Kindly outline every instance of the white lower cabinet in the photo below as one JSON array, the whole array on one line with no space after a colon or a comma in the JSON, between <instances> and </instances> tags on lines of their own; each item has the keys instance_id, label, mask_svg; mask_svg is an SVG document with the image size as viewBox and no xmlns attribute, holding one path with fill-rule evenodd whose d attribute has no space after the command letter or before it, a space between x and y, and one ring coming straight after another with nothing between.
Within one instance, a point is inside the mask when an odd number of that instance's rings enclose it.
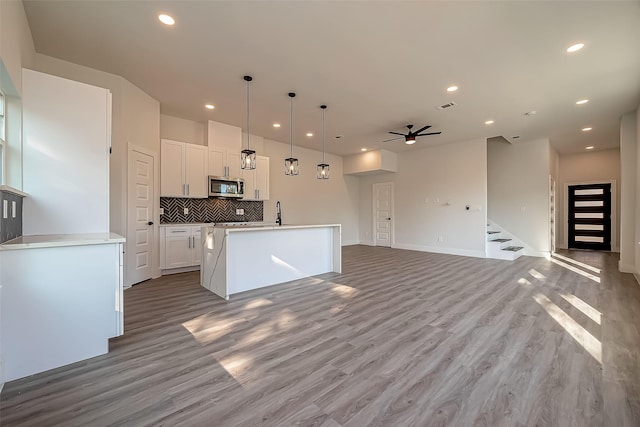
<instances>
[{"instance_id":1,"label":"white lower cabinet","mask_svg":"<svg viewBox=\"0 0 640 427\"><path fill-rule=\"evenodd\" d=\"M161 227L161 240L160 245L161 269L165 270L188 267L199 266L202 260L202 247L200 243L200 234L201 226L179 225L181 226L171 226Z\"/></svg>"}]
</instances>

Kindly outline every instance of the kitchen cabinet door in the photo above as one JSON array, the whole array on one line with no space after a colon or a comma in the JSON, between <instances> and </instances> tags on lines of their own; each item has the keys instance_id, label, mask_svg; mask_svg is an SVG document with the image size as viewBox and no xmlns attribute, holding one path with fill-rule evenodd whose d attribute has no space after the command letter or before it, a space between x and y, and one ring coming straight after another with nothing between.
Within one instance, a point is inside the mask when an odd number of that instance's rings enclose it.
<instances>
[{"instance_id":1,"label":"kitchen cabinet door","mask_svg":"<svg viewBox=\"0 0 640 427\"><path fill-rule=\"evenodd\" d=\"M189 197L198 198L204 198L208 197L208 192L207 175L208 177L207 164L208 157L207 154L207 147L190 144L185 144L185 183L187 187L186 195Z\"/></svg>"},{"instance_id":2,"label":"kitchen cabinet door","mask_svg":"<svg viewBox=\"0 0 640 427\"><path fill-rule=\"evenodd\" d=\"M184 183L183 179L184 171L185 147L184 143L167 140L162 140L161 147L161 197L184 197Z\"/></svg>"},{"instance_id":3,"label":"kitchen cabinet door","mask_svg":"<svg viewBox=\"0 0 640 427\"><path fill-rule=\"evenodd\" d=\"M256 200L269 200L269 171L270 165L268 157L261 156L257 156L256 163L255 178Z\"/></svg>"},{"instance_id":4,"label":"kitchen cabinet door","mask_svg":"<svg viewBox=\"0 0 640 427\"><path fill-rule=\"evenodd\" d=\"M242 170L242 177L244 181L244 195L243 200L257 200L256 181L256 170Z\"/></svg>"},{"instance_id":5,"label":"kitchen cabinet door","mask_svg":"<svg viewBox=\"0 0 640 427\"><path fill-rule=\"evenodd\" d=\"M208 154L208 175L217 176L226 176L226 149L218 147L209 147Z\"/></svg>"},{"instance_id":6,"label":"kitchen cabinet door","mask_svg":"<svg viewBox=\"0 0 640 427\"><path fill-rule=\"evenodd\" d=\"M161 269L169 269L191 266L191 231L189 226L181 226L179 227L164 227L161 236Z\"/></svg>"},{"instance_id":7,"label":"kitchen cabinet door","mask_svg":"<svg viewBox=\"0 0 640 427\"><path fill-rule=\"evenodd\" d=\"M234 151L229 149L227 152L227 168L229 177L237 178L242 176L241 162L241 158L240 151Z\"/></svg>"},{"instance_id":8,"label":"kitchen cabinet door","mask_svg":"<svg viewBox=\"0 0 640 427\"><path fill-rule=\"evenodd\" d=\"M195 226L191 228L191 265L196 266L200 266L202 263L203 246L201 240L201 226Z\"/></svg>"}]
</instances>

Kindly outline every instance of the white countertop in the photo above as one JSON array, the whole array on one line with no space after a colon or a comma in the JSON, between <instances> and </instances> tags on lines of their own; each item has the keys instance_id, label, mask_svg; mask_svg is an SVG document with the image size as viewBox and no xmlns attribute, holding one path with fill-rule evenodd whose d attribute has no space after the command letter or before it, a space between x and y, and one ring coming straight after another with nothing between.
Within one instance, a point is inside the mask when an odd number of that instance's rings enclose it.
<instances>
[{"instance_id":1,"label":"white countertop","mask_svg":"<svg viewBox=\"0 0 640 427\"><path fill-rule=\"evenodd\" d=\"M0 191L8 192L22 197L27 197L28 195L22 191L6 185L0 185Z\"/></svg>"},{"instance_id":2,"label":"white countertop","mask_svg":"<svg viewBox=\"0 0 640 427\"><path fill-rule=\"evenodd\" d=\"M116 243L123 243L126 239L118 234L112 233L85 233L83 234L66 234L44 235L38 235L22 236L4 243L0 245L0 251L53 247L76 246Z\"/></svg>"},{"instance_id":3,"label":"white countertop","mask_svg":"<svg viewBox=\"0 0 640 427\"><path fill-rule=\"evenodd\" d=\"M240 225L227 226L207 224L207 226L218 229L223 229L229 232L242 232L253 231L276 230L298 229L305 228L318 228L341 227L341 224L285 224L280 226L274 223L266 223L262 225L246 225L238 226Z\"/></svg>"},{"instance_id":4,"label":"white countertop","mask_svg":"<svg viewBox=\"0 0 640 427\"><path fill-rule=\"evenodd\" d=\"M265 222L261 221L257 222L230 222L222 222L216 223L212 222L202 223L164 223L160 224L160 227L167 227L190 226L214 226L218 227L225 226L233 227L248 226L256 226L271 225L275 225L275 222Z\"/></svg>"}]
</instances>

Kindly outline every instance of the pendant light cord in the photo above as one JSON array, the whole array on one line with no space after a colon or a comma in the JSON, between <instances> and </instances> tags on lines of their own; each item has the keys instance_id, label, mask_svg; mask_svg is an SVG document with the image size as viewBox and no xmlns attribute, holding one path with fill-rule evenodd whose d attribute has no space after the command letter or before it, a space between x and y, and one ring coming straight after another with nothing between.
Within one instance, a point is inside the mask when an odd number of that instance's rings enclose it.
<instances>
[{"instance_id":1,"label":"pendant light cord","mask_svg":"<svg viewBox=\"0 0 640 427\"><path fill-rule=\"evenodd\" d=\"M323 150L322 157L322 162L324 165L325 161L325 112L326 106L322 106L322 138L323 142L322 146Z\"/></svg>"},{"instance_id":2,"label":"pendant light cord","mask_svg":"<svg viewBox=\"0 0 640 427\"><path fill-rule=\"evenodd\" d=\"M249 107L250 101L250 80L247 80L247 149L250 149L250 105Z\"/></svg>"},{"instance_id":3,"label":"pendant light cord","mask_svg":"<svg viewBox=\"0 0 640 427\"><path fill-rule=\"evenodd\" d=\"M290 158L293 158L292 152L292 148L293 136L292 138L293 132L293 97L296 95L293 93L289 93L290 99Z\"/></svg>"}]
</instances>

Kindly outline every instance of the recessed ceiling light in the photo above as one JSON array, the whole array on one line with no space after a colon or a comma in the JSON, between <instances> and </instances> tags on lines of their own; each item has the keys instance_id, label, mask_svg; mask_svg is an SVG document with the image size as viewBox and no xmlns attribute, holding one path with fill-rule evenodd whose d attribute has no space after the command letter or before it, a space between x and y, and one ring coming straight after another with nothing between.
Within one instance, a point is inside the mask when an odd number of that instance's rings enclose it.
<instances>
[{"instance_id":1,"label":"recessed ceiling light","mask_svg":"<svg viewBox=\"0 0 640 427\"><path fill-rule=\"evenodd\" d=\"M488 120L484 122L486 123L484 124L489 125L494 123L494 120Z\"/></svg>"},{"instance_id":2,"label":"recessed ceiling light","mask_svg":"<svg viewBox=\"0 0 640 427\"><path fill-rule=\"evenodd\" d=\"M164 24L170 26L174 25L176 23L175 22L174 18L169 15L165 14L160 14L159 16L158 14L158 19Z\"/></svg>"},{"instance_id":3,"label":"recessed ceiling light","mask_svg":"<svg viewBox=\"0 0 640 427\"><path fill-rule=\"evenodd\" d=\"M362 153L363 152L367 151L367 148L361 148Z\"/></svg>"},{"instance_id":4,"label":"recessed ceiling light","mask_svg":"<svg viewBox=\"0 0 640 427\"><path fill-rule=\"evenodd\" d=\"M592 127L586 127L581 130L584 132L591 131L592 129Z\"/></svg>"},{"instance_id":5,"label":"recessed ceiling light","mask_svg":"<svg viewBox=\"0 0 640 427\"><path fill-rule=\"evenodd\" d=\"M566 52L571 53L575 52L583 48L585 44L581 43L577 43L570 46L566 49Z\"/></svg>"},{"instance_id":6,"label":"recessed ceiling light","mask_svg":"<svg viewBox=\"0 0 640 427\"><path fill-rule=\"evenodd\" d=\"M312 137L313 135L313 133L309 132L310 133L306 133L307 138L308 137Z\"/></svg>"},{"instance_id":7,"label":"recessed ceiling light","mask_svg":"<svg viewBox=\"0 0 640 427\"><path fill-rule=\"evenodd\" d=\"M447 87L447 92L454 92L458 90L458 86L454 85Z\"/></svg>"},{"instance_id":8,"label":"recessed ceiling light","mask_svg":"<svg viewBox=\"0 0 640 427\"><path fill-rule=\"evenodd\" d=\"M211 104L205 104L205 108L206 108L211 110L215 108L215 106Z\"/></svg>"},{"instance_id":9,"label":"recessed ceiling light","mask_svg":"<svg viewBox=\"0 0 640 427\"><path fill-rule=\"evenodd\" d=\"M275 128L279 128L282 126L278 123L274 123L273 126Z\"/></svg>"},{"instance_id":10,"label":"recessed ceiling light","mask_svg":"<svg viewBox=\"0 0 640 427\"><path fill-rule=\"evenodd\" d=\"M587 150L591 150L595 148L594 146L588 146L584 148Z\"/></svg>"},{"instance_id":11,"label":"recessed ceiling light","mask_svg":"<svg viewBox=\"0 0 640 427\"><path fill-rule=\"evenodd\" d=\"M584 99L576 101L577 106L578 105L582 105L587 103L590 101L587 99Z\"/></svg>"}]
</instances>

